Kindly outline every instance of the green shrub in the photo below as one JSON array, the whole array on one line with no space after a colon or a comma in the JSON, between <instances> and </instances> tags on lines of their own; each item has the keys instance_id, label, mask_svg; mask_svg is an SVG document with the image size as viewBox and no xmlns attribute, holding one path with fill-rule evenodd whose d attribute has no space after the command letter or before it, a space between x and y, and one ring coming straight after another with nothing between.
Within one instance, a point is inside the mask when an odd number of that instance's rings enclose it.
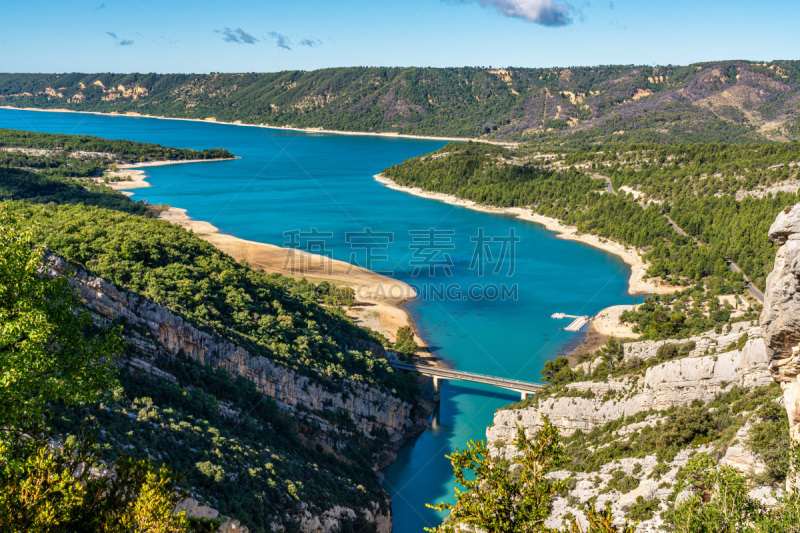
<instances>
[{"instance_id":1,"label":"green shrub","mask_svg":"<svg viewBox=\"0 0 800 533\"><path fill-rule=\"evenodd\" d=\"M643 521L651 519L659 508L660 501L656 499L646 500L641 496L637 496L636 502L632 505L628 511L628 518L636 522Z\"/></svg>"}]
</instances>

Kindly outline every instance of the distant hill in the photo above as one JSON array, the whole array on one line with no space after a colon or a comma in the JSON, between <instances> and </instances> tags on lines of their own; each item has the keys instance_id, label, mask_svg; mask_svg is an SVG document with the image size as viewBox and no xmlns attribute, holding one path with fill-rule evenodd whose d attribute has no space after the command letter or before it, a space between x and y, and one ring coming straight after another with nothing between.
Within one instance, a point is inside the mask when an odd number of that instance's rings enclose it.
<instances>
[{"instance_id":1,"label":"distant hill","mask_svg":"<svg viewBox=\"0 0 800 533\"><path fill-rule=\"evenodd\" d=\"M260 74L18 74L0 74L0 105L110 112L128 112L189 118L213 118L222 121L340 130L564 142L575 144L602 141L692 142L715 141L742 142L770 140L785 141L800 138L800 61L779 61L768 63L725 61L679 66L611 66L540 69L426 68L340 68Z\"/></svg>"}]
</instances>

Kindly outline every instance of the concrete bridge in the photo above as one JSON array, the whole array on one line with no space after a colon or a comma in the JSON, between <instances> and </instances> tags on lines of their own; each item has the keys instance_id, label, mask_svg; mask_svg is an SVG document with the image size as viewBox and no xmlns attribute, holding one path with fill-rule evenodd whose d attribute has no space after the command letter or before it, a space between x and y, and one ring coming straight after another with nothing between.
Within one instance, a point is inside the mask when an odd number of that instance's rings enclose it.
<instances>
[{"instance_id":1,"label":"concrete bridge","mask_svg":"<svg viewBox=\"0 0 800 533\"><path fill-rule=\"evenodd\" d=\"M394 360L390 360L393 367L397 369L413 372L433 378L434 390L438 394L440 390L441 380L446 379L481 383L513 391L520 393L522 401L528 394L532 394L541 389L544 385L534 383L460 371L427 365L422 365Z\"/></svg>"}]
</instances>

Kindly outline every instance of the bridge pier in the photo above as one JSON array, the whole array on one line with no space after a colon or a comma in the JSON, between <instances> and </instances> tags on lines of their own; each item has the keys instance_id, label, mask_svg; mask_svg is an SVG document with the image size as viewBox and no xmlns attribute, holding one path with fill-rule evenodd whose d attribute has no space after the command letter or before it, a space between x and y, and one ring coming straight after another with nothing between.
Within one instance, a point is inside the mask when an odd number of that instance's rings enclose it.
<instances>
[{"instance_id":1,"label":"bridge pier","mask_svg":"<svg viewBox=\"0 0 800 533\"><path fill-rule=\"evenodd\" d=\"M440 394L441 386L441 380L444 379L437 376L433 376L433 382L434 394L438 395Z\"/></svg>"},{"instance_id":2,"label":"bridge pier","mask_svg":"<svg viewBox=\"0 0 800 533\"><path fill-rule=\"evenodd\" d=\"M521 397L521 401L524 401L526 398L528 394L526 391L516 391L520 393Z\"/></svg>"}]
</instances>

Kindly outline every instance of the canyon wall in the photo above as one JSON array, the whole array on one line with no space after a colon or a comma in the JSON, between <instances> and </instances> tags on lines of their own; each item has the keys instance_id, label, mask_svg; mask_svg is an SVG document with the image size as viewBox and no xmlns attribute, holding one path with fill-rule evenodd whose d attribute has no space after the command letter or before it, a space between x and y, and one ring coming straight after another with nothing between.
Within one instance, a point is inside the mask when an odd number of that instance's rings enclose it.
<instances>
[{"instance_id":1,"label":"canyon wall","mask_svg":"<svg viewBox=\"0 0 800 533\"><path fill-rule=\"evenodd\" d=\"M316 428L309 437L336 448L344 447L355 432L369 439L388 439L382 446L382 452L373 458L375 470L385 466L395 458L395 453L404 439L425 429L432 405L425 403L418 409L389 391L344 378L324 382L301 374L267 358L253 353L219 336L200 329L169 309L120 289L111 283L70 266L64 259L52 254L46 254L44 272L52 276L65 276L78 291L89 309L103 319L127 321L125 337L134 345L139 356L130 358L128 365L174 382L176 378L153 363L158 356L174 357L180 355L217 368L223 368L235 377L240 376L252 381L262 394L272 397L283 412ZM388 500L388 494L377 495L372 508L358 510L337 507L316 515L307 510L296 517L303 533L318 533L339 531L339 520L362 515L375 525L377 531L391 532L391 515L377 504L380 499ZM323 415L328 411L337 412L342 410L350 414L355 429L335 424ZM216 511L199 503L186 501L187 511L196 516L214 515ZM247 531L237 521L226 520L223 531ZM373 350L382 351L381 347L374 345Z\"/></svg>"},{"instance_id":2,"label":"canyon wall","mask_svg":"<svg viewBox=\"0 0 800 533\"><path fill-rule=\"evenodd\" d=\"M767 279L764 306L761 318L771 375L781 385L790 426L790 434L794 442L800 442L800 382L797 377L800 373L800 203L781 212L769 230L769 237L779 246L776 256L773 270ZM798 480L786 480L795 485Z\"/></svg>"}]
</instances>

